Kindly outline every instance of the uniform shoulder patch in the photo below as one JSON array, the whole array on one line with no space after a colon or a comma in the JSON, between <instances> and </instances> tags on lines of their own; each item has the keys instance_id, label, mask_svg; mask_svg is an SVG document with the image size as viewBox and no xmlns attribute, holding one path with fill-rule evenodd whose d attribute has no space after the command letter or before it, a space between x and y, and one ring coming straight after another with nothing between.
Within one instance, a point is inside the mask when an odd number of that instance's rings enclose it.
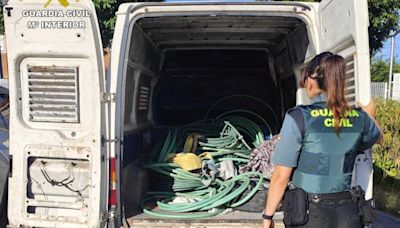
<instances>
[{"instance_id":1,"label":"uniform shoulder patch","mask_svg":"<svg viewBox=\"0 0 400 228\"><path fill-rule=\"evenodd\" d=\"M305 132L305 122L302 109L304 109L304 107L303 105L299 105L289 109L287 112L287 114L291 116L295 121L301 134L302 138L304 138Z\"/></svg>"}]
</instances>

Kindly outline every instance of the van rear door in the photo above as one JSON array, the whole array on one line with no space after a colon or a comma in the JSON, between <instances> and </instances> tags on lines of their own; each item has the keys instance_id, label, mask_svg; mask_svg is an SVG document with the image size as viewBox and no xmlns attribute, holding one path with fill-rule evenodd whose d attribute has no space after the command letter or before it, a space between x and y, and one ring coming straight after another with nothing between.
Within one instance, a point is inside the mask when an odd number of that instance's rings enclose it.
<instances>
[{"instance_id":1,"label":"van rear door","mask_svg":"<svg viewBox=\"0 0 400 228\"><path fill-rule=\"evenodd\" d=\"M105 90L105 78L103 65L102 46L95 8L92 2L88 0L39 1L35 0L10 0L3 8L8 56L10 96L10 153L12 157L9 182L8 216L11 226L46 227L99 227L104 225L107 215L108 174L107 149L102 139L106 139L106 105L102 100Z\"/></svg>"},{"instance_id":2,"label":"van rear door","mask_svg":"<svg viewBox=\"0 0 400 228\"><path fill-rule=\"evenodd\" d=\"M342 55L347 60L347 72L348 76L346 92L349 104L354 105L357 100L366 105L369 101L371 96L370 89L370 60L369 51L368 28L369 25L367 0L324 0L320 3L318 19L319 43L318 45L320 52L329 51ZM353 180L353 184L359 185L366 190L366 198L372 198L372 159L370 150L356 157L355 174Z\"/></svg>"}]
</instances>

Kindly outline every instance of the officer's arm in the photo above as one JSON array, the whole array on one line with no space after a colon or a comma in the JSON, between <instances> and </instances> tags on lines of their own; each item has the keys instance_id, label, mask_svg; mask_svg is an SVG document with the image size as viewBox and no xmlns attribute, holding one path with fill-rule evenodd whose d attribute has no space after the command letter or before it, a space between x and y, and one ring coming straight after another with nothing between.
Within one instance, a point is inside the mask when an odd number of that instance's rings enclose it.
<instances>
[{"instance_id":1,"label":"officer's arm","mask_svg":"<svg viewBox=\"0 0 400 228\"><path fill-rule=\"evenodd\" d=\"M272 162L275 164L275 169L271 178L265 211L264 213L270 216L275 212L283 196L291 176L293 168L297 166L299 154L302 146L302 133L298 124L303 118L301 114L301 110L295 108L288 111L289 114L286 114L283 122L281 131L280 133L281 137L275 148L272 158ZM263 227L270 227L271 220L264 220ZM291 115L291 113L296 113L300 115ZM299 119L296 123L294 118Z\"/></svg>"},{"instance_id":2,"label":"officer's arm","mask_svg":"<svg viewBox=\"0 0 400 228\"><path fill-rule=\"evenodd\" d=\"M374 143L378 144L382 144L383 140L383 135L384 137L382 127L380 125L376 120L374 117L373 121L374 119L375 124L379 130L380 134L378 140Z\"/></svg>"},{"instance_id":3,"label":"officer's arm","mask_svg":"<svg viewBox=\"0 0 400 228\"><path fill-rule=\"evenodd\" d=\"M379 136L377 140L374 142L377 144L381 144L383 141L383 132L382 128L375 118L376 114L376 105L373 99L369 102L369 104L365 106L363 105L359 102L357 102L357 106L361 108L364 112L366 112L371 119L372 119L375 124L375 125L379 131Z\"/></svg>"},{"instance_id":4,"label":"officer's arm","mask_svg":"<svg viewBox=\"0 0 400 228\"><path fill-rule=\"evenodd\" d=\"M287 167L279 165L276 165L272 176L268 193L267 201L265 210L265 214L268 215L273 215L275 212L284 194L286 188L290 179L293 168L291 167Z\"/></svg>"}]
</instances>

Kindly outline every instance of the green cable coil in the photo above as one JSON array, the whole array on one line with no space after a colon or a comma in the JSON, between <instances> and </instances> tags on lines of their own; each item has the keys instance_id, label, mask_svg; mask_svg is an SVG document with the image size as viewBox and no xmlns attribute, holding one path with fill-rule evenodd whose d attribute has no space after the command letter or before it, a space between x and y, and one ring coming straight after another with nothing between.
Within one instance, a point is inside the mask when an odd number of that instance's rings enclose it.
<instances>
[{"instance_id":1,"label":"green cable coil","mask_svg":"<svg viewBox=\"0 0 400 228\"><path fill-rule=\"evenodd\" d=\"M258 118L271 132L271 128L261 116L246 110L234 110L222 114L213 120L204 120L169 130L165 139L156 144L149 156L146 168L158 174L162 181L158 182L160 189L169 188L165 191L153 191L148 193L148 198L144 199L141 204L144 213L150 216L171 219L199 219L218 215L227 208L234 208L243 205L253 197L262 187L263 177L260 172L248 172L237 175L225 180L212 176L208 176L203 173L190 172L182 169L177 165L168 162L172 154L182 150L185 139L188 135L194 132L200 135L197 152L207 152L216 164L225 161L232 161L235 165L242 164L247 164L250 160L251 151L263 142L264 136L259 126L251 120L231 113L243 113L250 114ZM151 210L143 205L150 201L156 201L157 210ZM183 197L190 202L172 202L178 197ZM248 194L244 195L244 191L251 189ZM255 185L251 184L255 178ZM209 158L201 159L208 160Z\"/></svg>"}]
</instances>

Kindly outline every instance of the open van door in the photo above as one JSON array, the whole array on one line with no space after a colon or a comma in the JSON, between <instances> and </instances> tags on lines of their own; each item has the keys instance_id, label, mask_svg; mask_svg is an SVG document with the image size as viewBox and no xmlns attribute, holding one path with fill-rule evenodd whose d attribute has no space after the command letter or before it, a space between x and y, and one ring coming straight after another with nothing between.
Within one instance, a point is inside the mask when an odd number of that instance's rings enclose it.
<instances>
[{"instance_id":1,"label":"open van door","mask_svg":"<svg viewBox=\"0 0 400 228\"><path fill-rule=\"evenodd\" d=\"M108 174L108 160L106 144L103 139L107 138L106 121L107 117L106 104L103 100L105 89L105 78L103 64L102 46L95 8L90 0L40 0L10 0L4 7L4 17L9 70L10 102L10 158L8 216L10 227L103 227L107 220Z\"/></svg>"},{"instance_id":2,"label":"open van door","mask_svg":"<svg viewBox=\"0 0 400 228\"><path fill-rule=\"evenodd\" d=\"M344 57L347 62L347 72L348 76L346 92L348 100L350 105L354 105L357 100L364 104L368 103L371 97L370 86L370 64L368 31L369 21L367 0L324 0L320 3L318 16L319 46L320 52L327 51L331 51ZM357 157L354 172L353 185L360 185L366 192L367 199L372 197L372 161L371 150L367 150L362 154Z\"/></svg>"}]
</instances>

